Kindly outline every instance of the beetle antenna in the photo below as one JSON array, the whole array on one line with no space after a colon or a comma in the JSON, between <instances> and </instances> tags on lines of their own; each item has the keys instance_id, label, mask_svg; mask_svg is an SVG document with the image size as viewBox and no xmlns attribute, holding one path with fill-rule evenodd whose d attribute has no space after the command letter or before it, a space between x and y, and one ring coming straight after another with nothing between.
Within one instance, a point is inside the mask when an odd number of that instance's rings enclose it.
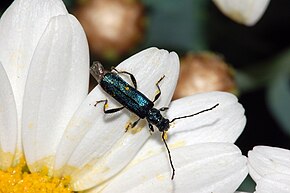
<instances>
[{"instance_id":1,"label":"beetle antenna","mask_svg":"<svg viewBox=\"0 0 290 193\"><path fill-rule=\"evenodd\" d=\"M165 131L163 131L162 134L162 139L164 143L167 150L170 163L172 169L172 173L171 180L173 180L175 175L175 169L173 164L171 155L170 151L166 142L165 135Z\"/></svg>"},{"instance_id":2,"label":"beetle antenna","mask_svg":"<svg viewBox=\"0 0 290 193\"><path fill-rule=\"evenodd\" d=\"M218 106L219 105L217 102L217 104L210 108L206 109L203 110L193 114L180 117L175 118L170 121L170 123L171 123L179 119L188 118L188 117L192 117L205 112L208 111L212 110Z\"/></svg>"}]
</instances>

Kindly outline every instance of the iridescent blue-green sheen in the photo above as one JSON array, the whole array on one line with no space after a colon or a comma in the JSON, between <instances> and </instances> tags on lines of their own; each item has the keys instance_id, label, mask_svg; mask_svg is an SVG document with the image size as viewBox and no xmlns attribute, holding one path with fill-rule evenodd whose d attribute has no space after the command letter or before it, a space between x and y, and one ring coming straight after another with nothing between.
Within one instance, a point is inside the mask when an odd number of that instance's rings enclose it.
<instances>
[{"instance_id":1,"label":"iridescent blue-green sheen","mask_svg":"<svg viewBox=\"0 0 290 193\"><path fill-rule=\"evenodd\" d=\"M150 100L143 94L123 80L122 78L115 73L107 72L104 76L100 82L100 86L110 95L129 110L143 119L147 116L149 112L153 107L154 105L152 101Z\"/></svg>"}]
</instances>

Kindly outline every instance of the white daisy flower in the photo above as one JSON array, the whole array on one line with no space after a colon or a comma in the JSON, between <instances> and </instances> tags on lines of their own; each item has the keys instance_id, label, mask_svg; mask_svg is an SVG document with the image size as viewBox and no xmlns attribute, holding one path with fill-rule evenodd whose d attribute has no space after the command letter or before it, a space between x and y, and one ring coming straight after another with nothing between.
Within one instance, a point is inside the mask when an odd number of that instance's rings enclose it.
<instances>
[{"instance_id":1,"label":"white daisy flower","mask_svg":"<svg viewBox=\"0 0 290 193\"><path fill-rule=\"evenodd\" d=\"M249 172L251 176L257 184L255 193L277 193L275 192L284 193L290 193L290 150L275 147L261 146L257 146L252 149L248 154Z\"/></svg>"},{"instance_id":2,"label":"white daisy flower","mask_svg":"<svg viewBox=\"0 0 290 193\"><path fill-rule=\"evenodd\" d=\"M143 51L122 62L116 69L131 72L136 78L139 90L151 99L155 96L157 89L155 84L160 77L166 75L160 84L162 95L155 104L156 108L171 105L165 116L171 120L176 117L191 114L218 104L217 108L194 117L178 120L173 123L168 133L168 143L176 173L174 180L170 180L171 170L166 150L157 131L151 137L146 121L140 121L135 128L125 132L126 125L138 118L126 110L109 115L103 113L103 105L94 106L95 101L108 98L110 109L120 105L98 86L87 96L89 68L88 48L84 32L75 18L68 14L62 2L58 0L16 0L3 15L0 21L0 76L1 80L0 105L0 165L1 169L0 188L3 192L14 191L23 192L23 190L65 192L73 191L96 192L190 192L204 193L209 192L234 192L247 175L246 159L233 143L241 133L245 125L244 109L233 95L221 92L213 92L191 96L170 103L179 73L179 60L176 53L152 48ZM9 184L12 173L17 175L16 183ZM23 170L23 154L28 168ZM128 77L122 76L125 80L129 81Z\"/></svg>"},{"instance_id":3,"label":"white daisy flower","mask_svg":"<svg viewBox=\"0 0 290 193\"><path fill-rule=\"evenodd\" d=\"M270 0L212 0L221 11L224 14L236 22L239 23L243 24L247 26L252 26L256 24L260 19L263 15L270 2Z\"/></svg>"},{"instance_id":4,"label":"white daisy flower","mask_svg":"<svg viewBox=\"0 0 290 193\"><path fill-rule=\"evenodd\" d=\"M72 15L69 15L62 1L58 0L16 0L12 4L1 17L0 24L0 76L1 80L0 109L0 142L1 169L10 171L9 167L14 165L20 162L24 152L26 161L31 172L36 172L46 167L51 174L57 148L63 133L70 119L77 108L87 95L88 82L89 78L89 55L87 42L84 32L79 23ZM2 192L8 192L5 188Z\"/></svg>"}]
</instances>

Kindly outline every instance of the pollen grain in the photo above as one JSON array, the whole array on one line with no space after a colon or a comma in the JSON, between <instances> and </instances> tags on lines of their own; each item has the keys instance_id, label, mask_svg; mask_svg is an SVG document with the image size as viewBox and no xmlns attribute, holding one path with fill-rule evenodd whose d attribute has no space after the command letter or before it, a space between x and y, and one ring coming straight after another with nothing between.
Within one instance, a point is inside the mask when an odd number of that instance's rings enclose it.
<instances>
[{"instance_id":1,"label":"pollen grain","mask_svg":"<svg viewBox=\"0 0 290 193\"><path fill-rule=\"evenodd\" d=\"M67 193L71 193L73 192L69 185L69 178L63 178L49 177L47 174L47 170L43 170L42 172L34 173L30 173L24 160L22 160L19 164L14 167L9 168L4 171L0 169L0 192L11 193Z\"/></svg>"}]
</instances>

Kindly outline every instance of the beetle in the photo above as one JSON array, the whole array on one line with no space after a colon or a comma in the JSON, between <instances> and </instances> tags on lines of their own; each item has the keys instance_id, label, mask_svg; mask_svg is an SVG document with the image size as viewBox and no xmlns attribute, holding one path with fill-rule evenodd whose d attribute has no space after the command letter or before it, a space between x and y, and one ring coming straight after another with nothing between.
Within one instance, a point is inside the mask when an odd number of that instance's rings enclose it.
<instances>
[{"instance_id":1,"label":"beetle","mask_svg":"<svg viewBox=\"0 0 290 193\"><path fill-rule=\"evenodd\" d=\"M158 100L161 95L161 90L159 84L165 76L164 74L155 84L158 90L157 93L152 101L137 89L137 82L133 74L126 71L118 71L117 69L113 68L111 72L103 70L105 69L100 62L97 61L93 63L89 71L96 80L103 90L111 96L123 106L119 107L120 108L107 109L108 100L107 99L96 101L95 106L99 103L104 102L103 110L105 114L115 113L125 108L135 114L139 117L135 122L131 123L126 127L126 132L129 127L134 128L138 123L142 119L146 119L148 123L150 131L154 132L153 124L162 134L162 139L164 143L168 153L170 164L172 169L172 173L171 180L173 180L175 175L175 169L172 160L171 156L170 151L166 142L166 133L169 129L171 123L177 120L194 116L204 112L209 111L217 107L220 104L217 104L212 107L193 114L175 118L170 121L161 114L161 111L164 111L168 109L168 107L163 107L159 109L154 108L154 103ZM119 74L124 74L129 75L132 82L134 86L132 86L120 77Z\"/></svg>"}]
</instances>

